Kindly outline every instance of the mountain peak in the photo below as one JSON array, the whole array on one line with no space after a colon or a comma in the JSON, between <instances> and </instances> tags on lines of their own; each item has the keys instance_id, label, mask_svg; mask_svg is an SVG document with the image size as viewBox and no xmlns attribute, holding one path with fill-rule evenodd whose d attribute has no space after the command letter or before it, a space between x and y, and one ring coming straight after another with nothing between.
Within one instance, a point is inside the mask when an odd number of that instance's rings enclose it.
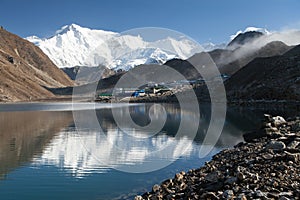
<instances>
[{"instance_id":1,"label":"mountain peak","mask_svg":"<svg viewBox=\"0 0 300 200\"><path fill-rule=\"evenodd\" d=\"M55 32L56 35L60 35L70 31L81 31L83 29L87 29L89 28L84 28L76 24L72 23L73 24L63 26L63 27Z\"/></svg>"},{"instance_id":2,"label":"mountain peak","mask_svg":"<svg viewBox=\"0 0 300 200\"><path fill-rule=\"evenodd\" d=\"M271 33L266 29L264 28L251 27L247 27L244 32L252 32L250 31L260 32L264 34L268 34L267 35Z\"/></svg>"},{"instance_id":3,"label":"mountain peak","mask_svg":"<svg viewBox=\"0 0 300 200\"><path fill-rule=\"evenodd\" d=\"M244 31L240 30L236 32L236 34L230 36L231 41L232 40L238 36L238 35L249 32L259 32L266 35L269 35L270 33L267 29L263 28L251 27L246 27Z\"/></svg>"},{"instance_id":4,"label":"mountain peak","mask_svg":"<svg viewBox=\"0 0 300 200\"><path fill-rule=\"evenodd\" d=\"M227 46L228 47L231 49L235 49L248 43L250 43L264 35L264 33L257 31L246 31L248 32L240 33L232 40L231 40Z\"/></svg>"}]
</instances>

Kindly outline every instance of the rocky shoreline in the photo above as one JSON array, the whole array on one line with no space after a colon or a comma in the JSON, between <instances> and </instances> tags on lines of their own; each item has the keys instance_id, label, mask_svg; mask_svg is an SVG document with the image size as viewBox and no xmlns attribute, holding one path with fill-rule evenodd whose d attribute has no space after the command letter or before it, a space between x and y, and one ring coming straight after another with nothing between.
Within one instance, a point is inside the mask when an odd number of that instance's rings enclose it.
<instances>
[{"instance_id":1,"label":"rocky shoreline","mask_svg":"<svg viewBox=\"0 0 300 200\"><path fill-rule=\"evenodd\" d=\"M300 118L286 120L279 116L273 117L269 115L265 115L265 121L259 130L247 133L244 136L245 142L240 143L231 149L226 149L217 154L208 162L202 167L198 169L194 169L176 174L174 178L163 181L160 185L154 185L151 192L147 192L140 196L136 196L134 200L175 199L234 199L238 200L255 199L300 199Z\"/></svg>"}]
</instances>

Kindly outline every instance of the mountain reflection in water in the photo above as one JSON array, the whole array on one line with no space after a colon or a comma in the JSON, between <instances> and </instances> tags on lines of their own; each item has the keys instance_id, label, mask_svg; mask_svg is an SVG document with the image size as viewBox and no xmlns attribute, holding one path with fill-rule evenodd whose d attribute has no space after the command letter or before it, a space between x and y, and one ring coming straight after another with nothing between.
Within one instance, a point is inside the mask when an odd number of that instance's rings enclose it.
<instances>
[{"instance_id":1,"label":"mountain reflection in water","mask_svg":"<svg viewBox=\"0 0 300 200\"><path fill-rule=\"evenodd\" d=\"M27 162L30 162L33 157L37 157L44 153L43 152L45 147L50 144L55 134L60 132L63 129L72 123L72 114L69 112L45 112L36 111L32 112L0 112L0 173L2 177L11 170Z\"/></svg>"},{"instance_id":2,"label":"mountain reflection in water","mask_svg":"<svg viewBox=\"0 0 300 200\"><path fill-rule=\"evenodd\" d=\"M207 129L210 117L209 111L209 107L202 107L201 114L200 124L195 123L193 118L197 117L192 108L189 110L181 110L178 105L164 105L167 115L167 120L165 125L159 133L153 136L148 136L149 132L140 130L129 126L121 130L116 123L112 114L112 109L117 109L118 118L122 118L126 108L120 107L109 109L108 108L97 110L97 119L103 131L102 134L90 126L90 111L76 111L76 118L81 118L81 123L87 126L74 128L74 125L69 127L55 136L49 144L45 148L41 157L35 157L33 161L34 165L53 165L69 170L73 176L80 177L92 173L103 173L112 168L121 169L128 166L132 168L137 166L146 167L155 162L172 162L181 157L188 157L199 154L199 150ZM226 147L230 147L242 140L241 133L239 129L228 122L215 147L219 149ZM150 123L149 112L151 104L132 106L129 109L131 117L135 123L141 126L145 126ZM194 143L193 138L189 138L188 134L179 138L175 138L182 117L188 120L189 126L199 127ZM152 118L159 121L161 116L159 110L152 110ZM154 152L161 150L161 152L157 153Z\"/></svg>"},{"instance_id":3,"label":"mountain reflection in water","mask_svg":"<svg viewBox=\"0 0 300 200\"><path fill-rule=\"evenodd\" d=\"M298 110L290 109L275 110L250 108L245 110L237 107L228 108L226 119L223 131L211 153L203 158L199 158L199 149L203 146L203 142L210 119L210 106L200 106L200 124L194 123L196 115L192 108L181 110L178 104L164 104L167 118L165 124L158 133L152 134L154 130L146 131L142 128L133 127L127 124L126 109L123 105L115 105L99 104L95 113L93 104L82 104L72 113L70 104L40 104L4 105L0 105L0 150L0 196L4 199L113 199L129 193L141 193L145 189L150 190L152 185L172 176L177 172L199 167L214 154L224 148L231 147L241 141L244 132L258 128L264 113L277 114L287 117L296 115ZM133 121L142 127L150 124L150 118L162 121L162 111L159 106L150 110L151 104L139 104L129 106L129 112ZM135 174L121 172L114 169L130 168L134 170L139 166L152 168L151 163L168 163L171 165L150 173ZM187 134L175 137L182 119L190 126L185 130ZM197 134L194 139L189 133L192 129L199 126ZM102 132L94 128L95 121L92 116L96 117L97 124L101 126ZM123 119L117 124L114 117ZM75 116L81 126L74 126L79 123L73 120Z\"/></svg>"}]
</instances>

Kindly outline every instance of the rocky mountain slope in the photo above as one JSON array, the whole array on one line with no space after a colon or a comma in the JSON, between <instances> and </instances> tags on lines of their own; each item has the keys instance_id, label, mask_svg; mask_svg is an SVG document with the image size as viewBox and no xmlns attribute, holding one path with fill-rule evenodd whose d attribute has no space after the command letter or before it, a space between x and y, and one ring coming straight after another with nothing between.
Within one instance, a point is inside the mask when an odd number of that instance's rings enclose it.
<instances>
[{"instance_id":1,"label":"rocky mountain slope","mask_svg":"<svg viewBox=\"0 0 300 200\"><path fill-rule=\"evenodd\" d=\"M300 44L287 52L281 56L277 56L265 58L257 58L252 61L238 71L229 79L225 83L227 94L230 101L243 100L286 100L291 101L300 100Z\"/></svg>"},{"instance_id":2,"label":"rocky mountain slope","mask_svg":"<svg viewBox=\"0 0 300 200\"><path fill-rule=\"evenodd\" d=\"M104 79L114 75L117 73L115 71L108 68L104 66L93 67L79 66L75 66L77 67L65 68L61 68L72 80L76 80L75 82L80 85L82 84L94 82L100 79Z\"/></svg>"},{"instance_id":3,"label":"rocky mountain slope","mask_svg":"<svg viewBox=\"0 0 300 200\"><path fill-rule=\"evenodd\" d=\"M73 83L65 73L56 67L53 63L40 49L30 42L19 37L18 36L7 31L2 28L0 32L0 101L25 101L44 98L53 98L54 96L51 92L46 89L47 87L54 88L69 86L73 85Z\"/></svg>"}]
</instances>

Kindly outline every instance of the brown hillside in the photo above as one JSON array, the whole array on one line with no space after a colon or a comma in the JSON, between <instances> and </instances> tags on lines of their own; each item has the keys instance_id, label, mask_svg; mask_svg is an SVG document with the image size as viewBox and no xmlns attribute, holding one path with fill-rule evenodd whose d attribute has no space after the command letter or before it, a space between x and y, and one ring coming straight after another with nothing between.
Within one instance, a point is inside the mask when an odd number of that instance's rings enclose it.
<instances>
[{"instance_id":1,"label":"brown hillside","mask_svg":"<svg viewBox=\"0 0 300 200\"><path fill-rule=\"evenodd\" d=\"M3 29L0 29L0 101L25 101L37 99L50 98L55 96L44 87L56 88L74 85L73 83L65 73L54 65L50 59L37 47L33 44Z\"/></svg>"}]
</instances>

